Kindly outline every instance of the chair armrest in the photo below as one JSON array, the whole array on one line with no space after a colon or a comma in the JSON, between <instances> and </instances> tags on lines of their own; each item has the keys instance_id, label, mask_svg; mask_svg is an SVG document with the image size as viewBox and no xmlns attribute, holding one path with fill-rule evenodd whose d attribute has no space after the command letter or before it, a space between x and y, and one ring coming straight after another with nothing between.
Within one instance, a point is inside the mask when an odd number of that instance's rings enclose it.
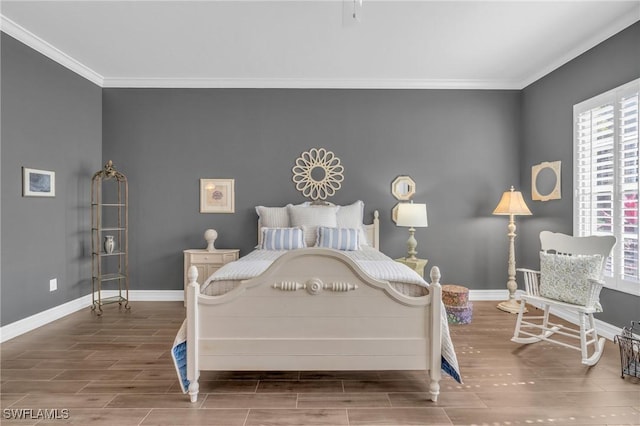
<instances>
[{"instance_id":1,"label":"chair armrest","mask_svg":"<svg viewBox=\"0 0 640 426\"><path fill-rule=\"evenodd\" d=\"M588 291L586 304L584 305L588 308L595 308L600 311L602 309L599 303L599 296L602 289L604 285L604 281L593 279L588 279L587 282L590 287Z\"/></svg>"},{"instance_id":2,"label":"chair armrest","mask_svg":"<svg viewBox=\"0 0 640 426\"><path fill-rule=\"evenodd\" d=\"M525 291L526 294L532 296L539 296L539 285L540 271L533 270L524 268L518 268L517 271L522 272L524 277Z\"/></svg>"}]
</instances>

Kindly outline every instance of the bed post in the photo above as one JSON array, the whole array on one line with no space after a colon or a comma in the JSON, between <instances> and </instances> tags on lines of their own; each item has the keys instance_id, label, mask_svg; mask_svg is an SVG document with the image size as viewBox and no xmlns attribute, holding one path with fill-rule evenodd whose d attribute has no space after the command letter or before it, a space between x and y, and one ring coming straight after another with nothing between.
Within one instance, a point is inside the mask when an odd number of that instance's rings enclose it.
<instances>
[{"instance_id":1,"label":"bed post","mask_svg":"<svg viewBox=\"0 0 640 426\"><path fill-rule=\"evenodd\" d=\"M379 239L379 214L378 210L375 210L374 213L373 226L374 224L374 236L373 247L374 247L378 250L380 250Z\"/></svg>"},{"instance_id":2,"label":"bed post","mask_svg":"<svg viewBox=\"0 0 640 426\"><path fill-rule=\"evenodd\" d=\"M430 345L430 358L429 373L430 379L429 390L432 402L436 402L438 397L440 388L439 381L441 380L442 338L442 290L440 282L441 276L439 268L435 266L431 268L430 277L431 281L429 290L431 297L431 319L432 325L431 330L432 334L429 339Z\"/></svg>"},{"instance_id":3,"label":"bed post","mask_svg":"<svg viewBox=\"0 0 640 426\"><path fill-rule=\"evenodd\" d=\"M188 390L191 402L196 402L198 397L199 387L198 378L199 380L199 350L198 346L199 342L198 300L200 290L197 282L198 272L196 267L192 265L189 269L187 275L189 282L187 292L187 378L190 382Z\"/></svg>"}]
</instances>

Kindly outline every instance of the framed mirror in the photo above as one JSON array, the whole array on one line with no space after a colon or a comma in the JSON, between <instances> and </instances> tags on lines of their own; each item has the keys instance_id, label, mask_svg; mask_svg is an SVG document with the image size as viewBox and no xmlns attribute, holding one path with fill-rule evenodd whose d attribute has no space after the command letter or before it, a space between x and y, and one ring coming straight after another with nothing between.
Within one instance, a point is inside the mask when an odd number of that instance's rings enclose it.
<instances>
[{"instance_id":1,"label":"framed mirror","mask_svg":"<svg viewBox=\"0 0 640 426\"><path fill-rule=\"evenodd\" d=\"M403 201L410 200L416 191L416 187L415 183L411 177L407 176L398 176L392 183L391 188L393 196L397 199Z\"/></svg>"},{"instance_id":2,"label":"framed mirror","mask_svg":"<svg viewBox=\"0 0 640 426\"><path fill-rule=\"evenodd\" d=\"M532 200L546 201L550 200L561 199L561 161L557 161L553 162L545 162L532 166Z\"/></svg>"}]
</instances>

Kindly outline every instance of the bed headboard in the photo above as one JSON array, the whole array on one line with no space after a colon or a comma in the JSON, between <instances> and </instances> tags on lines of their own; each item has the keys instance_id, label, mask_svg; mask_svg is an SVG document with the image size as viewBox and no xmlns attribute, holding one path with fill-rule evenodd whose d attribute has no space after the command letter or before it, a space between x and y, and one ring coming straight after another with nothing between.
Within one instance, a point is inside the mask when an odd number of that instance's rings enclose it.
<instances>
[{"instance_id":1,"label":"bed headboard","mask_svg":"<svg viewBox=\"0 0 640 426\"><path fill-rule=\"evenodd\" d=\"M379 243L379 213L377 209L373 213L373 222L370 224L365 224L364 226L366 233L367 240L371 246L377 250L380 250Z\"/></svg>"},{"instance_id":2,"label":"bed headboard","mask_svg":"<svg viewBox=\"0 0 640 426\"><path fill-rule=\"evenodd\" d=\"M368 224L364 224L364 228L369 245L377 250L380 250L379 241L379 213L377 209L373 213L373 219L372 223ZM258 237L257 241L259 246L261 239L261 233L260 231L262 226L259 217L258 220Z\"/></svg>"}]
</instances>

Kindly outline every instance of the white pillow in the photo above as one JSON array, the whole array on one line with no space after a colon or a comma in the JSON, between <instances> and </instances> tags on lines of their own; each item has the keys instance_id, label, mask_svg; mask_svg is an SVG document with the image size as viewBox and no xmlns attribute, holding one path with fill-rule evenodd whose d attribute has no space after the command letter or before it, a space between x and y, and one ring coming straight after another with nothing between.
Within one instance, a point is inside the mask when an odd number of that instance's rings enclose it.
<instances>
[{"instance_id":1,"label":"white pillow","mask_svg":"<svg viewBox=\"0 0 640 426\"><path fill-rule=\"evenodd\" d=\"M334 206L298 206L288 205L290 225L295 227L299 226L303 227L307 247L311 247L315 245L317 229L318 226L337 227L337 212L340 207Z\"/></svg>"},{"instance_id":2,"label":"white pillow","mask_svg":"<svg viewBox=\"0 0 640 426\"><path fill-rule=\"evenodd\" d=\"M298 227L294 228L275 228L261 227L261 240L260 249L267 250L291 250L305 247L303 229Z\"/></svg>"},{"instance_id":3,"label":"white pillow","mask_svg":"<svg viewBox=\"0 0 640 426\"><path fill-rule=\"evenodd\" d=\"M318 226L317 231L317 238L316 247L329 248L340 250L349 251L358 250L360 245L359 242L359 230L356 228L333 228L321 226Z\"/></svg>"},{"instance_id":4,"label":"white pillow","mask_svg":"<svg viewBox=\"0 0 640 426\"><path fill-rule=\"evenodd\" d=\"M256 206L255 208L258 215L260 219L260 223L261 227L278 228L285 228L290 226L289 222L288 205L283 207L272 207Z\"/></svg>"},{"instance_id":5,"label":"white pillow","mask_svg":"<svg viewBox=\"0 0 640 426\"><path fill-rule=\"evenodd\" d=\"M599 280L601 276L602 255L566 255L552 254L540 252L540 295L552 299L583 306L587 306L590 286L588 278ZM595 308L600 308L598 303Z\"/></svg>"},{"instance_id":6,"label":"white pillow","mask_svg":"<svg viewBox=\"0 0 640 426\"><path fill-rule=\"evenodd\" d=\"M367 236L363 223L364 203L360 199L352 204L340 207L337 213L337 226L341 228L354 228L359 230L359 242L361 246L368 245Z\"/></svg>"}]
</instances>

